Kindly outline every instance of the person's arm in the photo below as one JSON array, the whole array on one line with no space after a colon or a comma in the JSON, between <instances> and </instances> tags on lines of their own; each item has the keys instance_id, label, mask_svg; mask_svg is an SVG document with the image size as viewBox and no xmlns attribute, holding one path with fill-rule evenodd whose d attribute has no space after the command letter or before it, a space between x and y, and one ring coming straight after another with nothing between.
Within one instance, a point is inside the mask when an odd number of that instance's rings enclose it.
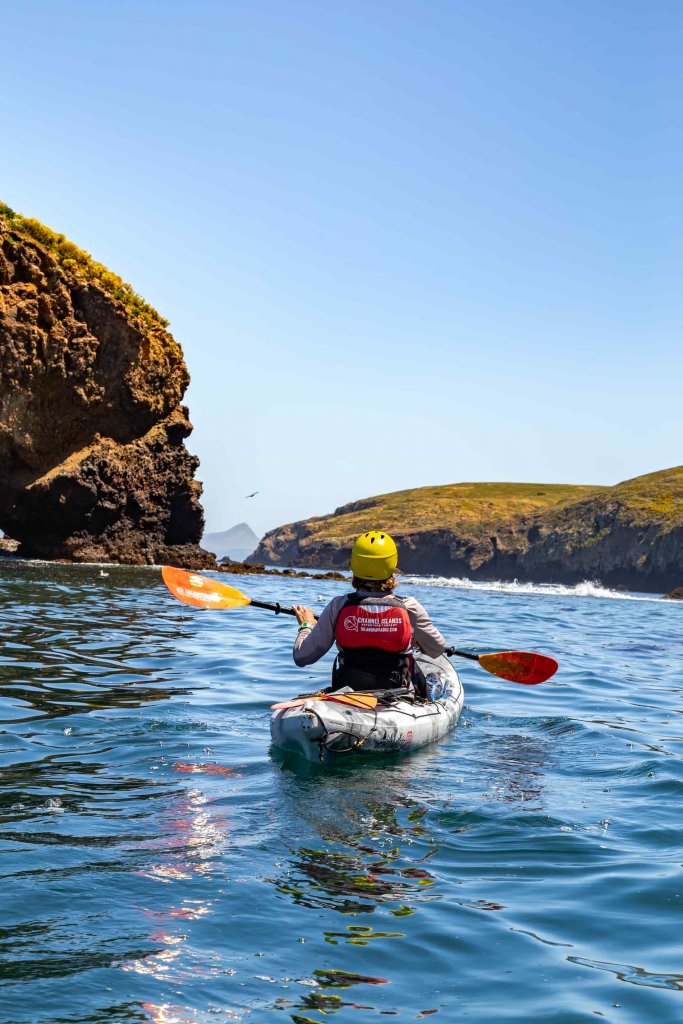
<instances>
[{"instance_id":1,"label":"person's arm","mask_svg":"<svg viewBox=\"0 0 683 1024\"><path fill-rule=\"evenodd\" d=\"M339 599L335 599L327 605L316 624L315 616L311 609L301 605L293 606L295 612L300 625L293 647L293 658L296 665L302 667L315 663L329 651L335 641L335 628ZM302 624L307 624L309 628L301 628Z\"/></svg>"},{"instance_id":2,"label":"person's arm","mask_svg":"<svg viewBox=\"0 0 683 1024\"><path fill-rule=\"evenodd\" d=\"M444 653L449 645L432 621L424 607L414 597L404 598L404 605L409 615L413 629L413 641L418 648L430 657L436 657Z\"/></svg>"}]
</instances>

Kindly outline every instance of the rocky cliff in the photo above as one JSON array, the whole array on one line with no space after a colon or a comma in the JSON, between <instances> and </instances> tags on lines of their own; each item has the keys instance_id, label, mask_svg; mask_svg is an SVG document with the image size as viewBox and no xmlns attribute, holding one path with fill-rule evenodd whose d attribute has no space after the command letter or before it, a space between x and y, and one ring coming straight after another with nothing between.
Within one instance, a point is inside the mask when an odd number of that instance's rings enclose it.
<instances>
[{"instance_id":1,"label":"rocky cliff","mask_svg":"<svg viewBox=\"0 0 683 1024\"><path fill-rule=\"evenodd\" d=\"M133 289L60 235L0 204L0 529L20 543L20 555L85 561L118 561L136 564L167 562L198 568L214 564L214 557L198 547L203 529L200 484L193 479L199 461L186 450L183 442L192 430L182 399L189 380L181 349L166 328L167 324Z\"/></svg>"},{"instance_id":2,"label":"rocky cliff","mask_svg":"<svg viewBox=\"0 0 683 1024\"><path fill-rule=\"evenodd\" d=\"M378 496L338 508L333 514L287 525L267 533L250 560L276 565L346 568L353 539L364 530L382 528L393 534L399 546L400 568L405 572L491 580L576 583L586 579L597 580L608 586L655 592L669 590L683 581L683 466L640 477L608 488L523 484L462 484L417 489Z\"/></svg>"}]
</instances>

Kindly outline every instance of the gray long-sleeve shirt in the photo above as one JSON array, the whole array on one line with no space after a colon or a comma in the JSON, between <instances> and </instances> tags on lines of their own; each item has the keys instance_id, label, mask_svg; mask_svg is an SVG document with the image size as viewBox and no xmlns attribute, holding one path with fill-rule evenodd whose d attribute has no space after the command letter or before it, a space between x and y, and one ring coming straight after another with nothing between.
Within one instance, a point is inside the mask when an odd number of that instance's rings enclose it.
<instances>
[{"instance_id":1,"label":"gray long-sleeve shirt","mask_svg":"<svg viewBox=\"0 0 683 1024\"><path fill-rule=\"evenodd\" d=\"M338 616L347 599L346 594L329 601L313 629L300 629L294 642L293 655L294 662L301 667L315 663L329 651L335 642L335 629ZM448 645L441 634L434 625L424 607L414 597L400 597L392 595L403 606L408 614L413 631L413 644L432 658L444 653ZM385 597L374 592L358 591L359 598L374 597Z\"/></svg>"}]
</instances>

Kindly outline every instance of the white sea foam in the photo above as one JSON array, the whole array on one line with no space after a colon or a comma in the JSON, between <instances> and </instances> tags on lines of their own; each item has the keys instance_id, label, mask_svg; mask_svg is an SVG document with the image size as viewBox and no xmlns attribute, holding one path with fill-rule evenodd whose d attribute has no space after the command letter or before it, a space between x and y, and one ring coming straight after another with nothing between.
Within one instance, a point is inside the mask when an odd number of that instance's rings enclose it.
<instances>
[{"instance_id":1,"label":"white sea foam","mask_svg":"<svg viewBox=\"0 0 683 1024\"><path fill-rule=\"evenodd\" d=\"M661 600L660 596L635 594L612 590L604 587L598 582L586 580L573 586L558 584L541 584L513 581L474 581L464 577L423 577L415 575L409 576L401 576L401 584L416 584L434 587L500 592L514 594L535 594L547 596L565 596L648 602Z\"/></svg>"}]
</instances>

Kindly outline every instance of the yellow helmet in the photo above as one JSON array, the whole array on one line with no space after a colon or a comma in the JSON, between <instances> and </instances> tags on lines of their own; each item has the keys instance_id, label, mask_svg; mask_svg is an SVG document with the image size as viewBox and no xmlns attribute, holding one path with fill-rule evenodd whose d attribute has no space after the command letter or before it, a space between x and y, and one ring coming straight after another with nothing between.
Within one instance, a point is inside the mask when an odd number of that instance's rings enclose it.
<instances>
[{"instance_id":1,"label":"yellow helmet","mask_svg":"<svg viewBox=\"0 0 683 1024\"><path fill-rule=\"evenodd\" d=\"M398 561L397 547L394 541L388 534L378 531L370 531L359 537L353 547L351 555L351 568L354 575L361 579L380 581L388 579L393 573L396 568Z\"/></svg>"}]
</instances>

